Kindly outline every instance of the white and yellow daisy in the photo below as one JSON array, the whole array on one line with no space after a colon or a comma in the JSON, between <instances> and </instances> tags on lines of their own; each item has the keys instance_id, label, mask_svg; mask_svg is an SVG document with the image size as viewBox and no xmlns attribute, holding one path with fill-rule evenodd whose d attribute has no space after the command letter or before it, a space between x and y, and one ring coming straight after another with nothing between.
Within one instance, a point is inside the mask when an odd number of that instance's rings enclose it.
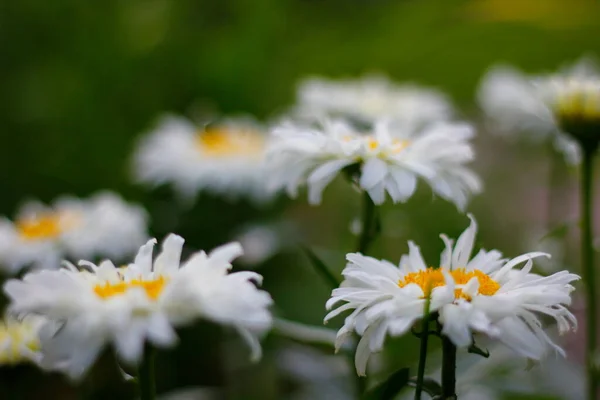
<instances>
[{"instance_id":1,"label":"white and yellow daisy","mask_svg":"<svg viewBox=\"0 0 600 400\"><path fill-rule=\"evenodd\" d=\"M42 317L31 316L23 318L19 320L8 314L0 324L0 366L32 362L37 363L40 359L40 343L39 330L45 321Z\"/></svg>"},{"instance_id":2,"label":"white and yellow daisy","mask_svg":"<svg viewBox=\"0 0 600 400\"><path fill-rule=\"evenodd\" d=\"M473 135L473 129L467 124L438 123L418 132L402 129L383 121L376 124L372 131L364 133L341 121L326 121L320 129L297 124L287 123L275 129L269 153L270 171L270 184L273 189L286 189L290 196L295 197L300 186L307 185L310 204L320 203L324 188L344 169L358 169L359 175L354 177L360 187L368 193L375 204L383 204L387 193L394 202L404 202L414 194L417 183L417 178L421 178L429 184L436 195L455 203L460 209L464 208L470 195L480 191L480 180L466 165L475 156L469 140Z\"/></svg>"},{"instance_id":3,"label":"white and yellow daisy","mask_svg":"<svg viewBox=\"0 0 600 400\"><path fill-rule=\"evenodd\" d=\"M268 308L272 301L268 293L257 289L255 283L261 283L262 276L252 272L229 273L232 260L242 254L242 247L234 242L218 248L207 254L203 251L193 254L185 263L179 264L184 239L172 234L165 239L161 252L153 263L152 254L156 240L152 239L141 247L133 263L118 269L111 261L104 261L97 266L85 260L78 263L89 270L80 270L67 262L66 268L52 271L46 270L29 273L21 280L9 280L3 288L11 301L9 309L19 315L41 315L48 319L47 334L41 337L41 365L46 368L62 370L74 378L80 377L94 361L101 350L108 344L114 345L119 358L128 363L137 363L141 359L145 341L159 347L173 346L177 340L174 327L189 323L200 317L235 328L251 346L254 360L260 357L260 345L257 337L271 326L271 315Z\"/></svg>"},{"instance_id":4,"label":"white and yellow daisy","mask_svg":"<svg viewBox=\"0 0 600 400\"><path fill-rule=\"evenodd\" d=\"M444 95L435 90L421 87L412 84L398 85L383 76L372 75L353 80L329 80L321 78L308 78L299 85L297 96L296 114L302 117L308 117L314 119L339 117L355 119L363 123L373 123L383 118L397 123L410 130L418 129L429 123L451 119L453 111L449 101Z\"/></svg>"},{"instance_id":5,"label":"white and yellow daisy","mask_svg":"<svg viewBox=\"0 0 600 400\"><path fill-rule=\"evenodd\" d=\"M177 192L187 197L192 197L202 190L232 199L243 197L259 202L268 201L274 194L266 190L264 179L264 158L267 139L264 129L253 121L240 119L226 120L213 126L199 127L182 117L166 116L161 119L156 128L141 140L134 156L134 169L135 179L141 183L154 185L171 184Z\"/></svg>"},{"instance_id":6,"label":"white and yellow daisy","mask_svg":"<svg viewBox=\"0 0 600 400\"><path fill-rule=\"evenodd\" d=\"M580 162L580 151L575 141L565 134L577 135L581 124L592 124L600 127L600 73L589 59L582 59L578 63L555 74L548 75L526 76L509 66L497 66L490 70L482 82L478 95L480 105L494 125L494 130L501 133L514 135L525 132L532 141L548 140L553 142L556 149L562 152L569 163L574 164Z\"/></svg>"},{"instance_id":7,"label":"white and yellow daisy","mask_svg":"<svg viewBox=\"0 0 600 400\"><path fill-rule=\"evenodd\" d=\"M61 197L50 206L35 202L28 202L20 209L14 222L5 218L0 221L0 266L8 273L14 273L24 267L43 268L58 268L63 257L76 258L109 257L119 259L129 256L147 239L147 214L141 207L126 203L119 195L109 192L103 192L86 199L70 197Z\"/></svg>"},{"instance_id":8,"label":"white and yellow daisy","mask_svg":"<svg viewBox=\"0 0 600 400\"><path fill-rule=\"evenodd\" d=\"M471 259L477 227L471 216L471 224L454 244L446 235L441 236L446 246L438 268L428 267L415 244L409 241L409 253L401 258L399 266L359 254L347 254L348 263L343 272L345 279L339 288L334 290L325 307L329 309L342 302L346 302L326 315L325 322L347 310L353 310L338 333L337 348L354 331L362 336L356 350L356 367L359 375L364 375L370 354L381 350L386 336L398 336L407 332L416 322L424 317L427 301L431 313L438 313L442 331L458 348L473 344L473 333L483 333L500 341L521 355L538 361L550 347L564 354L542 329L541 315L555 319L560 334L576 327L575 317L565 307L571 303L570 293L574 288L569 284L580 277L565 270L545 277L530 272L533 258L548 255L540 252L527 253L510 260L502 258L501 252L481 250ZM513 269L524 261L526 266L519 270Z\"/></svg>"}]
</instances>

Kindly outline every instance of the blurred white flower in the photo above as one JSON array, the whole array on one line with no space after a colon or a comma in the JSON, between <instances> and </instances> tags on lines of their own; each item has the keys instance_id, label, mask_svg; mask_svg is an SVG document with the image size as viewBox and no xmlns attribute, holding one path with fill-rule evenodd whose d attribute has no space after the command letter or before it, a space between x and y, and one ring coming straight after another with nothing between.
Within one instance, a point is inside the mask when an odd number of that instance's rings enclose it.
<instances>
[{"instance_id":1,"label":"blurred white flower","mask_svg":"<svg viewBox=\"0 0 600 400\"><path fill-rule=\"evenodd\" d=\"M350 369L345 358L325 353L307 345L291 344L279 349L276 355L276 361L278 368L282 375L296 383L298 389L284 398L291 400L308 400L319 399L344 400L352 398L353 388L351 384Z\"/></svg>"},{"instance_id":2,"label":"blurred white flower","mask_svg":"<svg viewBox=\"0 0 600 400\"><path fill-rule=\"evenodd\" d=\"M8 314L0 323L0 366L30 362L37 363L40 359L40 345L39 332L40 328L44 322L44 318L33 316L26 317L19 320Z\"/></svg>"},{"instance_id":3,"label":"blurred white flower","mask_svg":"<svg viewBox=\"0 0 600 400\"><path fill-rule=\"evenodd\" d=\"M435 90L420 87L412 84L398 85L383 76L367 76L361 79L351 80L329 80L321 78L309 78L299 84L296 114L301 117L307 117L318 120L323 118L336 117L352 118L364 123L373 123L382 118L392 120L410 130L418 129L429 123L447 120L452 116L452 108L447 98L442 94Z\"/></svg>"},{"instance_id":4,"label":"blurred white flower","mask_svg":"<svg viewBox=\"0 0 600 400\"><path fill-rule=\"evenodd\" d=\"M169 392L158 397L159 400L217 400L221 399L225 396L224 389L220 388L210 387L188 387L182 388L175 389Z\"/></svg>"},{"instance_id":5,"label":"blurred white flower","mask_svg":"<svg viewBox=\"0 0 600 400\"><path fill-rule=\"evenodd\" d=\"M562 269L570 267L566 264L567 256L567 225L565 225L565 234L558 235L554 236L546 230L537 229L528 234L525 241L528 248L547 253L552 253L552 258L545 258L539 259L536 263L536 267L546 274L556 272Z\"/></svg>"},{"instance_id":6,"label":"blurred white flower","mask_svg":"<svg viewBox=\"0 0 600 400\"><path fill-rule=\"evenodd\" d=\"M240 261L248 265L257 265L267 260L279 251L283 244L280 231L275 227L267 225L251 225L239 231L234 240L241 244L244 250L244 254L240 257Z\"/></svg>"},{"instance_id":7,"label":"blurred white flower","mask_svg":"<svg viewBox=\"0 0 600 400\"><path fill-rule=\"evenodd\" d=\"M457 393L460 399L473 400L487 399L485 400L504 399L516 393L526 393L534 395L542 394L563 399L577 400L584 397L583 372L580 367L563 358L549 357L541 363L527 370L525 364L522 359L515 358L513 353L509 350L495 345L490 351L489 359L466 357L462 358L467 361L471 361L470 365L463 365L459 362L457 366Z\"/></svg>"},{"instance_id":8,"label":"blurred white flower","mask_svg":"<svg viewBox=\"0 0 600 400\"><path fill-rule=\"evenodd\" d=\"M285 220L281 220L274 222L245 225L235 232L233 240L240 243L244 249L244 253L238 260L248 267L253 267L258 266L271 258L278 253L285 250L298 243L299 232L293 221Z\"/></svg>"},{"instance_id":9,"label":"blurred white flower","mask_svg":"<svg viewBox=\"0 0 600 400\"><path fill-rule=\"evenodd\" d=\"M565 133L576 134L569 129L573 120L582 120L591 119L600 125L600 73L589 59L583 59L577 63L554 74L548 75L527 76L508 66L499 66L492 68L484 78L478 93L480 105L494 125L495 130L502 133L515 135L525 132L534 141L548 140L553 142L555 147L564 154L569 163L576 164L580 161L580 151L575 141Z\"/></svg>"},{"instance_id":10,"label":"blurred white flower","mask_svg":"<svg viewBox=\"0 0 600 400\"><path fill-rule=\"evenodd\" d=\"M260 358L261 351L257 336L270 328L271 316L268 308L272 301L268 293L257 289L254 282L261 283L262 276L252 272L229 273L232 260L243 253L239 243L231 243L218 248L207 255L204 251L193 254L185 263L179 265L184 239L171 233L164 241L162 251L153 262L152 253L156 240L151 240L140 249L132 264L117 269L111 261L104 261L98 266L83 260L79 265L90 270L79 270L68 262L63 270L31 272L21 280L12 279L6 283L4 289L11 301L10 311L22 315L42 315L50 320L41 338L42 350L41 365L46 368L63 370L73 378L79 378L94 361L101 349L108 344L113 344L120 359L128 363L137 363L141 359L145 341L162 348L172 346L178 341L173 327L189 323L198 318L203 318L235 328L251 346L253 359Z\"/></svg>"},{"instance_id":11,"label":"blurred white flower","mask_svg":"<svg viewBox=\"0 0 600 400\"><path fill-rule=\"evenodd\" d=\"M161 119L154 130L142 138L134 155L134 170L135 178L138 182L157 186L168 182L181 194L187 197L192 197L200 191L205 191L233 199L240 197L246 197L258 202L264 202L270 200L274 193L266 191L264 179L264 159L267 137L264 128L249 120L227 120L212 127L198 127L182 117L166 116Z\"/></svg>"},{"instance_id":12,"label":"blurred white flower","mask_svg":"<svg viewBox=\"0 0 600 400\"><path fill-rule=\"evenodd\" d=\"M516 394L548 395L554 398L577 400L584 398L584 375L581 367L563 358L549 357L532 368L527 367L527 361L521 358L516 358L511 350L501 345L492 345L489 349L489 359L476 356L462 357L457 358L457 375L456 390L459 400L488 400L505 399ZM427 361L429 365L441 364L441 352L428 354ZM432 368L428 375L433 377L440 376L441 368ZM408 400L413 399L414 395L407 391L399 399Z\"/></svg>"},{"instance_id":13,"label":"blurred white flower","mask_svg":"<svg viewBox=\"0 0 600 400\"><path fill-rule=\"evenodd\" d=\"M351 169L351 173L361 188L367 191L375 204L383 204L387 192L395 203L407 201L415 192L418 176L426 181L437 195L455 203L458 208L464 208L470 195L481 191L480 182L476 175L464 165L473 160L474 154L469 140L473 135L473 129L467 124L439 123L430 126L422 131L415 132L394 127L385 122L378 122L372 131L366 133L360 132L342 121L326 121L321 129L287 123L275 129L272 144L269 150L270 184L272 189L286 189L290 196L296 197L299 186L307 184L310 204L319 204L325 187L344 169ZM360 177L354 175L359 172Z\"/></svg>"},{"instance_id":14,"label":"blurred white flower","mask_svg":"<svg viewBox=\"0 0 600 400\"><path fill-rule=\"evenodd\" d=\"M358 374L364 376L369 355L382 349L386 335L397 336L405 334L423 315L429 298L429 312L438 312L443 334L450 338L458 347L466 347L472 344L474 333L483 333L500 341L521 355L538 361L550 346L563 355L563 352L541 328L542 324L536 313L553 318L561 334L576 326L575 317L564 307L570 304L571 282L580 277L563 270L546 278L530 273L533 258L546 255L545 253L527 253L511 260L503 259L500 252L482 250L471 259L477 227L471 216L471 224L454 244L447 236L441 235L446 247L442 253L439 268L428 267L415 244L409 241L409 254L402 256L398 267L386 261L381 261L356 253L347 255L348 263L343 272L345 279L339 288L334 290L326 306L328 310L340 302L346 302L326 316L327 321L345 311L353 310L338 333L337 348L354 331L362 336L356 351L356 366ZM520 271L513 270L517 265L528 261Z\"/></svg>"},{"instance_id":15,"label":"blurred white flower","mask_svg":"<svg viewBox=\"0 0 600 400\"><path fill-rule=\"evenodd\" d=\"M6 273L14 273L25 267L42 268L58 268L63 257L78 258L108 257L121 259L134 253L147 238L147 214L141 207L126 203L119 195L109 192L102 192L87 199L80 199L72 197L61 197L50 206L35 202L28 202L19 211L13 223L4 217L0 222L0 264Z\"/></svg>"}]
</instances>

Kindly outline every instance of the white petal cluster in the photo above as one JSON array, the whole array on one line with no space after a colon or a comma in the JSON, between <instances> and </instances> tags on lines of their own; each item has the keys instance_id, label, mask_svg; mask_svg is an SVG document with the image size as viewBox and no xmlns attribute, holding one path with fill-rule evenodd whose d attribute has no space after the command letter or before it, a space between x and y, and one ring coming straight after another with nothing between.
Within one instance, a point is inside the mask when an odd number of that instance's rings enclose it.
<instances>
[{"instance_id":1,"label":"white petal cluster","mask_svg":"<svg viewBox=\"0 0 600 400\"><path fill-rule=\"evenodd\" d=\"M492 68L484 78L478 93L479 103L493 124L494 129L502 133L514 135L525 132L533 140L548 140L553 142L555 147L564 154L568 162L576 165L580 160L579 148L576 143L562 131L559 125L560 113L567 111L580 112L582 117L587 116L600 120L600 73L589 59L582 59L578 63L555 74L527 76L511 67L502 65Z\"/></svg>"},{"instance_id":2,"label":"white petal cluster","mask_svg":"<svg viewBox=\"0 0 600 400\"><path fill-rule=\"evenodd\" d=\"M31 316L23 318L19 320L8 314L0 323L0 366L8 365L12 365L29 362L36 363L40 361L40 344L39 331L45 321L42 317Z\"/></svg>"},{"instance_id":3,"label":"white petal cluster","mask_svg":"<svg viewBox=\"0 0 600 400\"><path fill-rule=\"evenodd\" d=\"M349 334L355 332L362 336L356 351L356 367L359 374L364 375L370 354L381 350L386 336L397 336L406 333L416 322L424 317L426 304L429 298L429 312L438 312L443 333L459 347L470 346L474 333L482 333L498 340L523 356L538 360L551 348L562 354L561 350L543 330L540 315L554 319L561 334L577 327L575 317L566 308L571 302L572 281L579 279L577 275L562 271L546 277L531 273L533 258L547 255L543 253L528 253L510 260L502 258L501 252L482 250L471 258L477 227L473 218L471 224L455 243L442 234L446 246L441 256L439 269L428 268L415 244L409 241L409 254L402 257L398 266L358 254L350 254L346 257L349 262L343 272L345 279L339 288L334 290L326 308L340 305L326 316L325 322L347 310L353 310L338 333L338 348ZM524 267L518 271L515 267L524 262Z\"/></svg>"},{"instance_id":4,"label":"white petal cluster","mask_svg":"<svg viewBox=\"0 0 600 400\"><path fill-rule=\"evenodd\" d=\"M209 128L198 127L182 117L167 116L160 119L155 129L142 138L134 155L134 177L140 183L154 185L171 184L177 192L186 197L194 197L198 192L205 191L231 199L245 197L257 202L264 202L270 199L274 193L266 191L264 178L265 170L264 160L267 138L263 128L252 121L244 120L229 120Z\"/></svg>"},{"instance_id":5,"label":"white petal cluster","mask_svg":"<svg viewBox=\"0 0 600 400\"><path fill-rule=\"evenodd\" d=\"M84 260L79 264L89 270L80 270L69 264L63 269L52 271L47 270L29 273L21 280L14 279L7 282L4 289L11 301L9 311L21 315L41 315L49 319L41 338L42 352L41 365L46 368L63 370L74 378L80 377L94 361L101 350L108 344L112 344L123 361L130 363L139 363L146 341L157 347L173 346L177 340L174 327L202 318L232 327L239 331L252 348L254 358L260 357L260 345L257 337L271 326L271 315L268 308L272 301L268 293L257 289L255 283L261 283L262 276L251 272L229 273L232 260L242 254L242 247L234 242L218 248L207 254L203 251L193 254L186 262L179 264L184 240L176 235L170 235L165 239L161 252L153 262L152 255L155 239L141 247L133 263L118 269L111 261L105 261L97 266Z\"/></svg>"},{"instance_id":6,"label":"white petal cluster","mask_svg":"<svg viewBox=\"0 0 600 400\"><path fill-rule=\"evenodd\" d=\"M310 204L320 203L324 188L345 168L359 166L360 172L357 182L370 196L375 204L383 204L387 193L395 203L404 202L414 194L418 177L428 183L437 195L455 203L460 209L464 208L470 195L480 191L480 179L465 165L475 157L469 140L473 137L473 129L466 124L442 123L432 124L418 132L402 129L396 125L383 122L376 124L372 131L365 133L342 121L336 120L326 122L319 128L298 124L287 123L275 129L269 156L272 190L285 189L290 196L296 197L300 186L307 185Z\"/></svg>"},{"instance_id":7,"label":"white petal cluster","mask_svg":"<svg viewBox=\"0 0 600 400\"><path fill-rule=\"evenodd\" d=\"M59 268L61 258L85 258L108 257L120 260L133 254L147 239L147 214L140 206L129 204L116 194L109 192L101 192L87 199L82 199L71 197L61 197L50 206L35 202L30 202L24 205L18 213L14 221L4 218L0 220L0 266L8 273L14 273L25 267L42 268Z\"/></svg>"},{"instance_id":8,"label":"white petal cluster","mask_svg":"<svg viewBox=\"0 0 600 400\"><path fill-rule=\"evenodd\" d=\"M319 119L333 117L339 117L355 119L364 123L372 123L381 119L392 120L410 130L418 129L429 123L450 119L453 113L451 105L444 95L434 90L419 87L411 84L397 85L384 76L368 76L355 80L329 80L321 78L309 78L301 83L298 90L296 112L299 116Z\"/></svg>"}]
</instances>

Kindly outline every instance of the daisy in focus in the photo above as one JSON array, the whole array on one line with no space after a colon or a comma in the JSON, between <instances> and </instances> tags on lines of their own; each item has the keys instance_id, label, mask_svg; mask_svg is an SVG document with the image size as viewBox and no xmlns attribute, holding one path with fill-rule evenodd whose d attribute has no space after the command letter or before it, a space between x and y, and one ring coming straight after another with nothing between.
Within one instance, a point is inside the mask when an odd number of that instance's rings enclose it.
<instances>
[{"instance_id":1,"label":"daisy in focus","mask_svg":"<svg viewBox=\"0 0 600 400\"><path fill-rule=\"evenodd\" d=\"M93 363L102 349L109 344L113 345L119 358L128 364L137 364L142 357L145 342L158 347L169 347L176 344L177 338L174 327L190 323L199 317L235 328L250 345L253 359L258 359L262 352L257 338L271 326L271 315L268 309L272 301L268 293L257 289L255 283L260 283L263 277L253 272L229 273L232 260L243 253L240 244L232 243L217 248L207 255L204 251L194 253L185 263L179 263L184 241L181 237L171 234L164 240L161 252L153 262L152 253L156 242L154 238L141 247L133 263L118 269L110 260L97 265L87 261L80 261L81 270L68 263L64 269L53 271L46 270L27 274L22 280L9 280L3 288L11 301L10 311L19 315L40 315L47 318L46 334L41 336L41 367L65 371L72 378L80 378Z\"/></svg>"},{"instance_id":2,"label":"daisy in focus","mask_svg":"<svg viewBox=\"0 0 600 400\"><path fill-rule=\"evenodd\" d=\"M473 334L484 334L501 342L522 356L539 361L550 347L564 356L563 350L551 340L542 328L541 316L554 319L560 335L576 328L576 318L566 307L571 303L572 282L579 279L577 275L562 271L546 277L531 273L534 258L549 255L539 252L527 253L509 260L502 257L501 252L481 250L471 258L477 227L471 216L471 223L455 243L445 235L441 235L445 245L438 268L428 267L422 257L418 246L409 241L409 254L402 256L398 266L383 260L379 260L356 253L347 255L348 263L343 272L345 279L326 304L327 310L339 305L325 317L326 322L345 311L353 310L338 333L336 347L340 347L349 335L355 332L362 337L357 347L355 363L358 375L365 375L369 354L382 350L386 335L399 336L409 331L414 324L425 316L427 304L431 313L435 313L442 328L441 333L446 336L458 347L467 347L473 343ZM525 262L521 269L514 268Z\"/></svg>"},{"instance_id":3,"label":"daisy in focus","mask_svg":"<svg viewBox=\"0 0 600 400\"><path fill-rule=\"evenodd\" d=\"M62 257L77 258L108 257L119 259L132 255L147 238L147 216L145 211L139 206L126 203L119 195L109 192L103 192L86 199L70 197L61 197L50 206L35 202L28 202L22 207L13 222L5 218L0 221L0 265L6 273L15 273L24 267L43 268L59 268Z\"/></svg>"},{"instance_id":4,"label":"daisy in focus","mask_svg":"<svg viewBox=\"0 0 600 400\"><path fill-rule=\"evenodd\" d=\"M450 103L446 97L437 91L412 85L397 85L384 76L368 76L355 80L330 80L319 78L311 78L301 82L297 95L296 115L308 117L318 120L323 118L338 117L354 119L370 125L381 118L391 120L410 130L418 129L429 123L451 119L453 112Z\"/></svg>"},{"instance_id":5,"label":"daisy in focus","mask_svg":"<svg viewBox=\"0 0 600 400\"><path fill-rule=\"evenodd\" d=\"M32 316L18 320L8 314L0 324L0 366L31 362L36 363L40 361L40 346L39 331L44 322L43 318Z\"/></svg>"},{"instance_id":6,"label":"daisy in focus","mask_svg":"<svg viewBox=\"0 0 600 400\"><path fill-rule=\"evenodd\" d=\"M173 116L166 116L161 119L155 129L141 140L134 156L134 175L138 182L155 186L171 184L178 193L186 197L192 197L202 190L231 199L245 197L260 203L270 200L274 193L267 192L264 182L264 157L267 139L264 129L252 121L244 120L230 120L208 127L198 127L184 118Z\"/></svg>"},{"instance_id":7,"label":"daisy in focus","mask_svg":"<svg viewBox=\"0 0 600 400\"><path fill-rule=\"evenodd\" d=\"M309 202L313 204L320 204L324 188L342 171L348 171L361 189L367 192L375 204L383 204L388 193L394 203L407 201L415 191L418 177L429 184L435 194L456 204L457 208L464 209L471 194L481 191L480 179L465 165L474 159L474 153L469 141L473 135L473 129L466 124L446 123L433 124L419 132L401 129L386 122L378 122L370 132L361 132L343 121L326 121L319 129L292 123L284 124L274 130L272 144L269 150L270 184L273 190L285 189L290 196L296 197L300 186L307 185Z\"/></svg>"},{"instance_id":8,"label":"daisy in focus","mask_svg":"<svg viewBox=\"0 0 600 400\"><path fill-rule=\"evenodd\" d=\"M600 72L589 59L584 59L574 65L555 74L548 75L526 76L510 67L500 66L493 68L485 77L481 85L478 96L481 107L501 133L514 134L526 132L533 141L552 141L556 149L563 153L568 163L575 164L580 162L580 150L571 136L578 137L589 134L591 129L594 135L600 126Z\"/></svg>"}]
</instances>

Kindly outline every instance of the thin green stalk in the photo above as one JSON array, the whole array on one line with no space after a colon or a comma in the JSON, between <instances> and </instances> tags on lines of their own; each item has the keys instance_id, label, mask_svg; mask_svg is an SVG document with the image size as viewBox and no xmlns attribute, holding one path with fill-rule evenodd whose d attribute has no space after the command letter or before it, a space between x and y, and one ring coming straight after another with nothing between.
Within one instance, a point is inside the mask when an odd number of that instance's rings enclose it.
<instances>
[{"instance_id":1,"label":"thin green stalk","mask_svg":"<svg viewBox=\"0 0 600 400\"><path fill-rule=\"evenodd\" d=\"M444 400L457 400L456 391L456 347L449 338L442 334L442 394L441 398Z\"/></svg>"},{"instance_id":2,"label":"thin green stalk","mask_svg":"<svg viewBox=\"0 0 600 400\"><path fill-rule=\"evenodd\" d=\"M363 207L361 225L361 232L359 236L357 247L357 252L365 254L373 240L375 239L379 230L379 224L376 207L369 195L368 192L363 192Z\"/></svg>"},{"instance_id":3,"label":"thin green stalk","mask_svg":"<svg viewBox=\"0 0 600 400\"><path fill-rule=\"evenodd\" d=\"M548 187L546 200L546 230L549 232L554 229L557 224L565 221L556 221L555 217L557 214L557 206L560 200L557 202L557 193L556 188L560 183L562 176L561 174L564 169L564 165L563 156L556 153L552 144L549 144L549 153L548 158L549 162L548 169L548 176L547 187Z\"/></svg>"},{"instance_id":4,"label":"thin green stalk","mask_svg":"<svg viewBox=\"0 0 600 400\"><path fill-rule=\"evenodd\" d=\"M154 363L155 351L150 345L147 345L144 353L144 357L139 367L138 382L141 400L156 400Z\"/></svg>"},{"instance_id":5,"label":"thin green stalk","mask_svg":"<svg viewBox=\"0 0 600 400\"><path fill-rule=\"evenodd\" d=\"M355 384L357 394L357 398L361 398L366 391L367 389L367 378L365 377L356 375ZM351 368L354 368L354 361L353 357L350 357L350 362Z\"/></svg>"},{"instance_id":6,"label":"thin green stalk","mask_svg":"<svg viewBox=\"0 0 600 400\"><path fill-rule=\"evenodd\" d=\"M421 333L420 340L421 341L420 346L419 360L415 393L414 400L421 400L425 371L427 352L428 345L429 329L429 315L428 312L423 320ZM427 310L429 307L427 304Z\"/></svg>"},{"instance_id":7,"label":"thin green stalk","mask_svg":"<svg viewBox=\"0 0 600 400\"><path fill-rule=\"evenodd\" d=\"M366 253L370 245L379 232L379 224L376 206L373 202L368 193L364 191L363 196L363 206L361 222L361 233L360 233L357 245L357 252L364 254ZM367 381L365 377L357 376L355 383L358 398L361 398L367 387ZM351 369L354 369L354 363L351 359Z\"/></svg>"},{"instance_id":8,"label":"thin green stalk","mask_svg":"<svg viewBox=\"0 0 600 400\"><path fill-rule=\"evenodd\" d=\"M592 201L593 181L593 163L596 150L596 146L582 146L583 156L581 171L581 225L582 229L581 246L581 252L582 270L584 281L587 302L586 309L586 328L587 334L586 357L587 381L587 396L588 400L593 400L597 398L599 383L595 375L594 355L596 354L597 340L597 332L596 311L597 301L595 283L596 283L594 257L592 225L593 221L593 205Z\"/></svg>"}]
</instances>

